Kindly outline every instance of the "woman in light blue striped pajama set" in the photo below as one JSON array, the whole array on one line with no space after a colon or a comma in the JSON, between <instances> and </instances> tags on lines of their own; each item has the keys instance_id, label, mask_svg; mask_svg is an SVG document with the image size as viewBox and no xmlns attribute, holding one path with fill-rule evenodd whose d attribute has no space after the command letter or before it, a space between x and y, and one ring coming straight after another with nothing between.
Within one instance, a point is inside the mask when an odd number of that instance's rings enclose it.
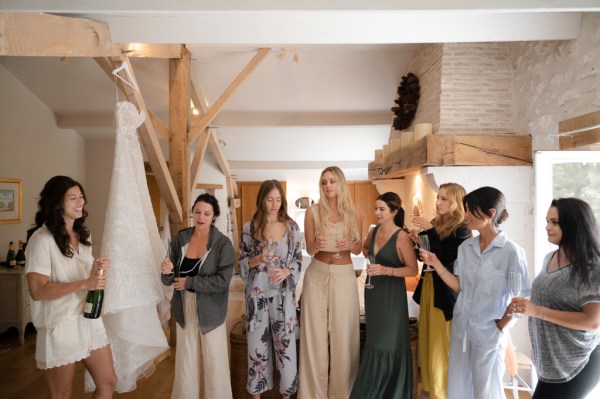
<instances>
[{"instance_id":1,"label":"woman in light blue striped pajama set","mask_svg":"<svg viewBox=\"0 0 600 399\"><path fill-rule=\"evenodd\" d=\"M506 234L498 229L498 225L508 218L504 196L499 190L491 187L482 187L468 194L464 199L466 212L465 220L469 229L478 231L479 235L464 241L459 248L454 270L455 275L448 272L434 254L422 251L425 263L432 264L444 282L459 294L454 310L454 316L451 337L447 399L492 399L505 398L502 381L505 368L504 361L507 339L503 332L511 320L507 312L507 306L511 299L508 277L510 272L516 272L522 275L522 289L528 291L530 287L524 250L507 238Z\"/></svg>"}]
</instances>

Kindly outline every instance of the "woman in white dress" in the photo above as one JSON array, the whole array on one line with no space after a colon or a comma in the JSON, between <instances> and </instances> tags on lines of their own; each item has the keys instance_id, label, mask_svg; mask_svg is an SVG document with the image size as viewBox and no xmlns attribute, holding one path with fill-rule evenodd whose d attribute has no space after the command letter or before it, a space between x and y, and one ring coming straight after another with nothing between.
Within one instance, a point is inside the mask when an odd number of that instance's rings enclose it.
<instances>
[{"instance_id":1,"label":"woman in white dress","mask_svg":"<svg viewBox=\"0 0 600 399\"><path fill-rule=\"evenodd\" d=\"M85 224L87 213L84 208L86 198L82 185L67 176L55 176L48 181L41 192L34 227L26 249L26 267L28 287L31 298L32 320L37 330L36 361L38 367L45 370L46 381L52 398L71 397L72 385L77 360L81 361L92 377L96 387L94 398L110 398L117 383L111 352L102 319L89 319L82 316L87 290L105 289L105 277L97 275L96 270L109 268L109 261L106 257L93 260L90 233Z\"/></svg>"}]
</instances>

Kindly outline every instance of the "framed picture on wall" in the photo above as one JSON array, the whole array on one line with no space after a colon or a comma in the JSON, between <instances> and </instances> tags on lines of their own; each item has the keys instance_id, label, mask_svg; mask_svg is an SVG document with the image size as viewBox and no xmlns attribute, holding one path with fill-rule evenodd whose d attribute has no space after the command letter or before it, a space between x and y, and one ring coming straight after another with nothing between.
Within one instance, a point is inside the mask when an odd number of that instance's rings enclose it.
<instances>
[{"instance_id":1,"label":"framed picture on wall","mask_svg":"<svg viewBox=\"0 0 600 399\"><path fill-rule=\"evenodd\" d=\"M22 203L21 199L22 195L21 179L0 178L0 224L19 223L21 222L22 212Z\"/></svg>"}]
</instances>

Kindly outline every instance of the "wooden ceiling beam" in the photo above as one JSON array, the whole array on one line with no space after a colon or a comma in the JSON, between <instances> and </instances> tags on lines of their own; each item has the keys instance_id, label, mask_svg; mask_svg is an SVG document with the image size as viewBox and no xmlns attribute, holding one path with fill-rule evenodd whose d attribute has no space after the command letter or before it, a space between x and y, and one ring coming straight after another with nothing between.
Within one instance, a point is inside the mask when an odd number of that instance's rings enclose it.
<instances>
[{"instance_id":1,"label":"wooden ceiling beam","mask_svg":"<svg viewBox=\"0 0 600 399\"><path fill-rule=\"evenodd\" d=\"M227 102L248 78L261 62L268 56L271 51L271 48L261 48L250 61L246 66L231 83L212 106L207 111L189 133L188 138L188 143L193 142L205 128L207 128L209 125L218 114Z\"/></svg>"},{"instance_id":2,"label":"wooden ceiling beam","mask_svg":"<svg viewBox=\"0 0 600 399\"><path fill-rule=\"evenodd\" d=\"M181 58L182 44L114 43L111 41L109 29L106 23L86 19L39 13L0 13L0 43L0 56L35 56L58 57L117 57L124 54L130 57L175 58Z\"/></svg>"},{"instance_id":3,"label":"wooden ceiling beam","mask_svg":"<svg viewBox=\"0 0 600 399\"><path fill-rule=\"evenodd\" d=\"M177 223L183 223L183 214L181 204L178 196L161 148L151 118L147 117L142 125L138 129L140 137L146 151L146 155L167 206L172 222ZM123 84L120 79L114 79L118 86L130 102L135 103L139 111L144 111L147 116L150 113L140 92L129 87ZM108 58L96 58L94 59L111 80L113 79L112 70L119 65ZM135 75L128 58L124 56L120 55L118 61L127 63L132 77L135 81Z\"/></svg>"},{"instance_id":4,"label":"wooden ceiling beam","mask_svg":"<svg viewBox=\"0 0 600 399\"><path fill-rule=\"evenodd\" d=\"M46 56L69 57L93 57L116 56L121 55L121 49L118 45L111 42L108 24L80 18L73 18L40 13L0 13L0 37L0 56Z\"/></svg>"}]
</instances>

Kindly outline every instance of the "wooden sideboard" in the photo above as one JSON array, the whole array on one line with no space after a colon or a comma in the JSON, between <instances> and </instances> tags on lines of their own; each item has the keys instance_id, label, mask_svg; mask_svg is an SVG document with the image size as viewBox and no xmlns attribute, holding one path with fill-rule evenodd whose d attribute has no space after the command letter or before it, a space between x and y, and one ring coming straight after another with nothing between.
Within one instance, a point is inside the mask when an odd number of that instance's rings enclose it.
<instances>
[{"instance_id":1,"label":"wooden sideboard","mask_svg":"<svg viewBox=\"0 0 600 399\"><path fill-rule=\"evenodd\" d=\"M29 294L27 289L26 276L24 268L18 268L8 269L5 267L0 267L0 304L0 332L4 332L11 327L16 327L18 330L20 343L24 344L25 327L31 320L31 313L29 301Z\"/></svg>"}]
</instances>

